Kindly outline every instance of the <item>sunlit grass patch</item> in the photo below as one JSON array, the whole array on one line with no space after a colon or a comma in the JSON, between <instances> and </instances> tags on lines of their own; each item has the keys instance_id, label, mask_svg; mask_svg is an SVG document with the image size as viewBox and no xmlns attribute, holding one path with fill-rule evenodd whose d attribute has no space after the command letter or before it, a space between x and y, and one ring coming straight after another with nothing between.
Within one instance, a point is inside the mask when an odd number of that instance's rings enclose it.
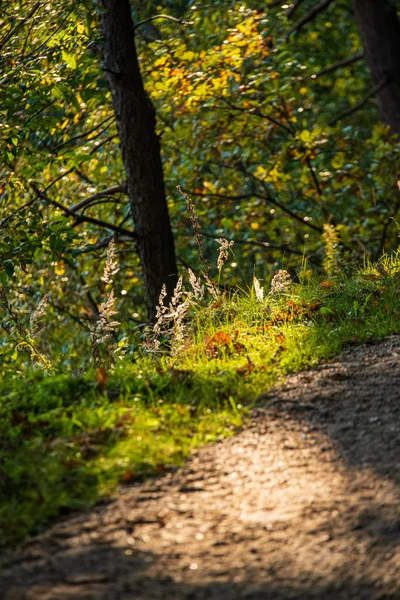
<instances>
[{"instance_id":1,"label":"sunlit grass patch","mask_svg":"<svg viewBox=\"0 0 400 600\"><path fill-rule=\"evenodd\" d=\"M83 377L46 375L36 370L28 372L22 377L5 379L0 385L0 538L4 545L16 542L28 534L38 532L54 517L86 506L116 489L117 485L131 484L147 476L161 474L182 464L193 448L233 434L242 424L250 408L261 394L288 373L307 368L335 355L347 346L400 331L400 265L398 255L384 258L376 265L368 264L348 277L336 275L323 279L306 279L300 284L280 278L285 284L273 293L259 282L259 287L230 294L222 293L207 304L194 303L190 305L175 339L173 327L154 349L137 355L134 363L128 355L114 371L99 379L94 370Z\"/></svg>"}]
</instances>

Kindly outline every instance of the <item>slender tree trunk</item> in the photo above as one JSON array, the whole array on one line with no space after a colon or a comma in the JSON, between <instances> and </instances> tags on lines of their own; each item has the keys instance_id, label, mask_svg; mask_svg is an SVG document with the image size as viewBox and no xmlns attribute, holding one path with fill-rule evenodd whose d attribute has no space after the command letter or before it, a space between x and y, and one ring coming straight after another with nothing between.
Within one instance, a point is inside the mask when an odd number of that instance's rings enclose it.
<instances>
[{"instance_id":1,"label":"slender tree trunk","mask_svg":"<svg viewBox=\"0 0 400 600\"><path fill-rule=\"evenodd\" d=\"M134 39L134 29L131 16L129 0L102 0L101 28L104 40L103 47L104 68L108 80L118 127L123 161L127 177L128 194L137 237L137 246L143 271L149 319L153 322L160 292L164 282L170 297L177 280L177 270L173 239L166 201L159 141L155 131L156 119L154 108L144 89L138 62Z\"/></svg>"},{"instance_id":2,"label":"slender tree trunk","mask_svg":"<svg viewBox=\"0 0 400 600\"><path fill-rule=\"evenodd\" d=\"M353 0L353 7L364 47L364 54L372 75L374 85L378 87L377 98L382 120L389 125L393 133L400 133L400 24L394 2L387 0Z\"/></svg>"}]
</instances>

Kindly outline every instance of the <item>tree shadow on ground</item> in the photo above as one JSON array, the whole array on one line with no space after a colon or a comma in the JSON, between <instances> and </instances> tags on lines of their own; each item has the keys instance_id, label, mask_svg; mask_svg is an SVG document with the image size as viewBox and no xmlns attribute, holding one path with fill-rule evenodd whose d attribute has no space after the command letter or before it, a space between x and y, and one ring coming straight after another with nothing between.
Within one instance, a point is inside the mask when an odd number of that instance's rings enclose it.
<instances>
[{"instance_id":1,"label":"tree shadow on ground","mask_svg":"<svg viewBox=\"0 0 400 600\"><path fill-rule=\"evenodd\" d=\"M398 599L398 591L383 593L374 581L370 581L361 574L340 578L327 585L317 577L312 578L312 573L304 573L304 578L295 585L278 580L275 585L263 580L262 573L251 569L241 574L242 581L228 581L222 582L210 579L205 582L188 583L180 580L180 575L174 580L170 575L146 576L146 572L157 560L157 556L149 552L134 551L129 557L121 549L110 546L99 547L90 546L82 550L78 549L63 551L58 547L57 558L32 556L30 561L25 560L24 567L20 571L20 579L16 581L4 575L0 580L1 587L0 600L218 600L234 600L238 599L259 600L358 599Z\"/></svg>"}]
</instances>

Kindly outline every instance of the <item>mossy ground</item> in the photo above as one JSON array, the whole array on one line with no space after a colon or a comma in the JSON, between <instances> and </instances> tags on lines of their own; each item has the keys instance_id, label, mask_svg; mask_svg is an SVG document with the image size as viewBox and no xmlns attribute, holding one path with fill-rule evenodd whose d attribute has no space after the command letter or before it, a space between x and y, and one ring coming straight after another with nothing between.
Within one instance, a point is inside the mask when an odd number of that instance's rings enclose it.
<instances>
[{"instance_id":1,"label":"mossy ground","mask_svg":"<svg viewBox=\"0 0 400 600\"><path fill-rule=\"evenodd\" d=\"M299 284L292 284L284 293L266 296L265 300L257 300L254 291L238 293L202 308L194 309L183 346L173 358L168 354L140 356L133 362L128 356L106 381L97 381L94 371L81 378L64 375L48 376L38 371L31 371L22 376L5 378L0 384L0 542L3 546L15 543L27 535L40 531L54 517L86 506L114 490L118 484L127 484L180 465L194 447L234 433L241 425L260 394L280 379L284 374L309 367L340 352L345 347L400 331L400 258L395 255L345 277L337 275L323 280L306 280Z\"/></svg>"}]
</instances>

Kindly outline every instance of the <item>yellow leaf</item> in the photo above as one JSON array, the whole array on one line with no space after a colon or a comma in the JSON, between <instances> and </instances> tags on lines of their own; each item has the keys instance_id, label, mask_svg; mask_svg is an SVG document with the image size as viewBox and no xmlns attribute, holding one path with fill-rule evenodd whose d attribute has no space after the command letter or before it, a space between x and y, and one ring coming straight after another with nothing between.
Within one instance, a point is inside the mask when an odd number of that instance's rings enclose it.
<instances>
[{"instance_id":1,"label":"yellow leaf","mask_svg":"<svg viewBox=\"0 0 400 600\"><path fill-rule=\"evenodd\" d=\"M311 139L311 135L310 131L306 130L304 130L300 132L299 137L303 142L309 142Z\"/></svg>"},{"instance_id":2,"label":"yellow leaf","mask_svg":"<svg viewBox=\"0 0 400 600\"><path fill-rule=\"evenodd\" d=\"M258 165L255 171L254 175L259 179L264 180L267 175L267 171L263 166L259 165Z\"/></svg>"},{"instance_id":3,"label":"yellow leaf","mask_svg":"<svg viewBox=\"0 0 400 600\"><path fill-rule=\"evenodd\" d=\"M338 152L334 157L331 162L332 166L336 169L340 169L344 164L345 160L345 154L342 152Z\"/></svg>"},{"instance_id":4,"label":"yellow leaf","mask_svg":"<svg viewBox=\"0 0 400 600\"><path fill-rule=\"evenodd\" d=\"M64 275L65 273L65 266L63 261L62 261L58 263L57 264L54 270L56 275Z\"/></svg>"},{"instance_id":5,"label":"yellow leaf","mask_svg":"<svg viewBox=\"0 0 400 600\"><path fill-rule=\"evenodd\" d=\"M182 59L184 60L191 61L195 58L196 54L192 51L187 51L182 54Z\"/></svg>"}]
</instances>

